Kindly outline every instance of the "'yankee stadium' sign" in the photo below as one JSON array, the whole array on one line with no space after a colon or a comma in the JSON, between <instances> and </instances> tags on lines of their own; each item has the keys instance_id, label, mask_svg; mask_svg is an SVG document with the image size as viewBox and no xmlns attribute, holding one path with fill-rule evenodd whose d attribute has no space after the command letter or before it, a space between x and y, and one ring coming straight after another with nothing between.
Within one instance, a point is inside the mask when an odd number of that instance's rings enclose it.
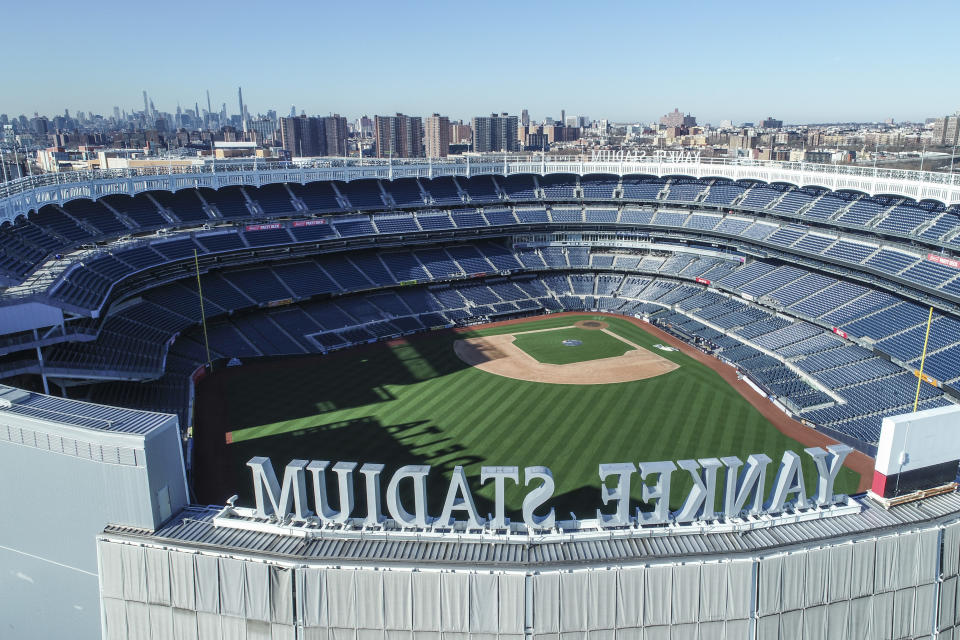
<instances>
[{"instance_id":1,"label":"'yankee stadium' sign","mask_svg":"<svg viewBox=\"0 0 960 640\"><path fill-rule=\"evenodd\" d=\"M596 162L640 162L648 159L663 163L699 163L701 155L700 151L685 151L663 150L657 149L649 157L646 150L593 150L591 156L591 161Z\"/></svg>"},{"instance_id":2,"label":"'yankee stadium' sign","mask_svg":"<svg viewBox=\"0 0 960 640\"><path fill-rule=\"evenodd\" d=\"M769 496L764 500L766 472L772 460L765 454L750 455L745 463L737 457L707 458L692 460L599 464L600 502L606 508L595 510L598 527L641 526L714 520L742 515L777 514L788 508L827 507L842 502L846 496L833 495L834 481L851 448L844 445L805 449L817 468L816 489L808 495L801 469L801 456L793 451L785 451ZM387 520L381 512L381 476L386 466L379 464L344 462L293 460L286 465L281 486L268 457L253 457L247 464L252 470L257 516L302 521L317 519L323 523L376 525ZM488 520L478 512L462 465L455 467L451 475L441 513L436 519L427 513L428 465L407 465L394 472L386 486L386 503L389 516L401 527L453 526L457 516L471 529L507 527L504 498L507 481L520 485L520 469L515 466L482 466L479 484L494 481L494 513ZM522 501L522 519L529 530L551 529L557 520L550 502L556 484L550 468L532 465L523 469L523 487L530 487ZM672 513L668 507L673 473L687 474L694 484L678 510ZM366 513L354 516L354 471L362 475L367 507ZM636 473L642 485L642 499L652 510L630 512L631 481ZM339 509L333 510L327 488L328 470L336 476ZM412 487L413 511L401 501L401 484ZM721 511L717 513L718 470L725 469ZM312 502L308 498L308 474L312 491Z\"/></svg>"}]
</instances>

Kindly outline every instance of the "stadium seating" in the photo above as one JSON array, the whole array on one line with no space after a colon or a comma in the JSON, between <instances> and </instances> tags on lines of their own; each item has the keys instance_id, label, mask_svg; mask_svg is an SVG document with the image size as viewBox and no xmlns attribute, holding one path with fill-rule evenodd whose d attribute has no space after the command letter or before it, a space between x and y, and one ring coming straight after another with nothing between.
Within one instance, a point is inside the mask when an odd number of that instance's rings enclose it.
<instances>
[{"instance_id":1,"label":"stadium seating","mask_svg":"<svg viewBox=\"0 0 960 640\"><path fill-rule=\"evenodd\" d=\"M432 203L436 205L446 205L461 204L463 199L457 184L452 177L442 177L423 181L421 183L426 191L430 194Z\"/></svg>"},{"instance_id":2,"label":"stadium seating","mask_svg":"<svg viewBox=\"0 0 960 640\"><path fill-rule=\"evenodd\" d=\"M485 203L500 202L500 197L495 182L491 176L477 176L470 178L457 178L462 189L468 196L469 202L481 204Z\"/></svg>"},{"instance_id":3,"label":"stadium seating","mask_svg":"<svg viewBox=\"0 0 960 640\"><path fill-rule=\"evenodd\" d=\"M325 213L343 211L344 209L341 205L334 187L334 183L320 182L313 182L305 185L290 183L288 186L297 198L302 201L310 213Z\"/></svg>"},{"instance_id":4,"label":"stadium seating","mask_svg":"<svg viewBox=\"0 0 960 640\"><path fill-rule=\"evenodd\" d=\"M258 204L266 215L273 216L291 214L295 212L290 193L285 184L270 184L259 187L246 187L245 189L250 199Z\"/></svg>"},{"instance_id":5,"label":"stadium seating","mask_svg":"<svg viewBox=\"0 0 960 640\"><path fill-rule=\"evenodd\" d=\"M580 177L580 184L584 200L609 200L614 198L614 193L619 183L619 177L614 175L598 174L593 174Z\"/></svg>"},{"instance_id":6,"label":"stadium seating","mask_svg":"<svg viewBox=\"0 0 960 640\"><path fill-rule=\"evenodd\" d=\"M804 418L866 441L876 437L880 417L910 404L908 369L918 368L928 302L938 305L925 371L948 386L960 380L960 334L954 317L960 301L960 271L948 264L960 242L960 211L938 203L774 184L680 177L551 174L276 184L117 195L46 205L23 221L0 230L0 279L45 283L29 292L75 313L102 314L104 319L75 321L76 329L93 328L96 340L61 343L50 349L52 366L81 371L102 368L128 380L163 375L162 393L128 395L176 404L184 386L167 376L188 372L205 359L194 331L200 309L191 259L216 254L202 265L201 283L215 357L291 354L330 349L432 327L545 310L600 309L630 314L650 314L689 339L701 339ZM510 235L544 238L552 224L564 225L564 232L602 231L647 241L652 226L660 246L696 243L714 253L695 255L689 245L676 251L536 244L510 249ZM892 363L837 336L831 328L868 341ZM939 390L924 389L924 407L946 402ZM730 261L716 251L750 246ZM404 246L378 249L378 243L396 243L402 233ZM942 253L946 261L927 260L926 252ZM692 282L695 277L711 281L710 290ZM177 333L183 337L168 349L164 346ZM440 287L429 291L412 281ZM280 302L286 307L257 310Z\"/></svg>"},{"instance_id":7,"label":"stadium seating","mask_svg":"<svg viewBox=\"0 0 960 640\"><path fill-rule=\"evenodd\" d=\"M623 200L652 201L657 200L658 196L665 186L665 180L658 178L642 176L625 176L622 178Z\"/></svg>"},{"instance_id":8,"label":"stadium seating","mask_svg":"<svg viewBox=\"0 0 960 640\"><path fill-rule=\"evenodd\" d=\"M400 208L419 207L423 207L426 203L424 199L424 195L417 179L413 178L400 179L380 182L387 194L391 197L396 207Z\"/></svg>"}]
</instances>

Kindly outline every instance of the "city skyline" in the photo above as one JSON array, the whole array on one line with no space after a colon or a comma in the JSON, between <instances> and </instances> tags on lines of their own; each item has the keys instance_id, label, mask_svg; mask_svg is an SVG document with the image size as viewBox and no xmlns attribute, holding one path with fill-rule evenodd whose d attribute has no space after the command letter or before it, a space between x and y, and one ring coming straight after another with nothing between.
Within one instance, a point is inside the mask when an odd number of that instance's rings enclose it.
<instances>
[{"instance_id":1,"label":"city skyline","mask_svg":"<svg viewBox=\"0 0 960 640\"><path fill-rule=\"evenodd\" d=\"M222 24L183 46L168 46L161 57L150 43L169 36L169 21L146 19L125 5L110 2L94 15L66 4L58 9L59 19L45 26L47 39L69 43L80 33L109 32L111 37L85 39L86 59L108 63L91 68L98 82L90 82L90 73L64 73L62 49L37 48L31 29L10 30L7 46L31 52L31 65L11 65L5 84L16 89L4 96L0 111L10 115L61 112L64 107L109 115L115 105L126 111L139 110L144 89L162 112L206 104L209 88L214 111L226 102L229 114L237 109L237 87L244 88L244 103L252 115L273 109L286 114L292 104L309 114L359 116L401 112L425 116L437 112L457 120L492 112L528 110L535 119L559 116L560 110L623 122L647 122L676 107L696 115L701 122L753 121L772 114L788 123L915 121L960 109L960 88L944 83L944 64L958 9L953 3L932 1L903 16L919 25L888 36L892 3L840 5L808 2L802 14L752 1L721 9L705 3L689 3L687 13L678 14L667 7L613 3L593 10L588 19L573 19L583 12L576 5L555 5L552 12L535 12L529 17L537 37L503 28L502 16L516 14L515 6L495 2L468 20L453 12L433 11L427 24L420 13L375 3L359 19L352 7L323 6L323 20L343 28L324 30L322 43L310 26L322 10L305 6L302 18L285 30L281 49L263 52L253 47L212 8L175 2L169 9L188 39L191 25ZM11 25L30 19L24 6L9 9ZM209 66L209 61L227 58L236 64ZM253 4L237 8L262 13L262 7ZM398 41L394 33L408 33L418 36ZM893 91L896 87L921 87L920 91ZM436 45L446 40L455 43L445 49Z\"/></svg>"}]
</instances>

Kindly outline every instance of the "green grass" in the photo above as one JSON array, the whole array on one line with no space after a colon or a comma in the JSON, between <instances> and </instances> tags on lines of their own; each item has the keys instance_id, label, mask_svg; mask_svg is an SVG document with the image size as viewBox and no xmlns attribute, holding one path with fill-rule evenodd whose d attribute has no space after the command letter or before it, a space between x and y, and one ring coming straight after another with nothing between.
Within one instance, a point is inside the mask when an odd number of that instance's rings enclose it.
<instances>
[{"instance_id":1,"label":"green grass","mask_svg":"<svg viewBox=\"0 0 960 640\"><path fill-rule=\"evenodd\" d=\"M514 344L541 363L560 365L620 356L634 349L630 345L602 331L572 327L543 332L523 333L515 336ZM566 340L579 340L583 344L576 346L567 346L562 343ZM519 329L524 332L525 327Z\"/></svg>"},{"instance_id":2,"label":"green grass","mask_svg":"<svg viewBox=\"0 0 960 640\"><path fill-rule=\"evenodd\" d=\"M588 518L601 503L597 465L602 462L633 462L766 453L776 461L768 471L768 488L785 449L801 452L809 492L815 487L815 470L797 442L784 436L715 372L680 352L655 352L681 365L678 369L651 379L607 385L554 385L512 380L465 366L452 351L454 341L462 338L566 326L583 317L548 317L528 324L475 330L469 334L442 333L419 337L400 347L378 344L321 358L297 358L251 365L214 375L201 385L197 402L214 404L217 425L200 422L197 428L233 431L234 443L218 450L216 490L198 489L200 499L215 502L239 491L242 504L251 504L251 484L245 462L255 455L270 456L279 473L291 458L386 463L388 472L404 464L432 464L430 483L431 513L438 514L453 466L465 465L479 507L483 513L492 512L493 485L478 486L480 465L546 465L552 468L557 485L552 504L562 519L571 511ZM648 350L659 341L639 327L620 319L603 317L612 331ZM685 471L675 475L671 504L675 509L692 485ZM837 480L837 491L855 492L858 475L845 467ZM525 489L507 485L507 511L519 512ZM631 494L639 502L641 487L636 479ZM363 493L358 479L358 514Z\"/></svg>"}]
</instances>

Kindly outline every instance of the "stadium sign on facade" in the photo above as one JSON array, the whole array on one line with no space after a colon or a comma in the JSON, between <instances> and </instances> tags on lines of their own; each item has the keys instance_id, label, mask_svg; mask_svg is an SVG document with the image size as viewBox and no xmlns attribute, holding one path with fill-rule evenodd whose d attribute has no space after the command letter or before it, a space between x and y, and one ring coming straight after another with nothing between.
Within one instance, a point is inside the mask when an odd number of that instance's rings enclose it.
<instances>
[{"instance_id":1,"label":"stadium sign on facade","mask_svg":"<svg viewBox=\"0 0 960 640\"><path fill-rule=\"evenodd\" d=\"M817 470L816 487L808 494L802 472L800 455L792 451L784 452L771 492L765 498L767 467L773 461L766 454L750 454L745 464L739 457L708 458L673 461L610 463L599 464L601 508L596 509L597 527L610 528L714 521L746 515L777 515L788 509L828 508L843 502L846 496L833 494L834 481L851 448L844 445L805 448ZM463 466L456 466L451 475L441 513L433 518L427 511L429 465L406 465L394 472L385 488L388 516L381 513L383 464L344 462L293 460L285 466L282 486L268 457L253 457L247 464L252 470L256 517L298 522L319 522L323 524L377 526L389 518L402 528L452 527L461 522L469 530L507 528L505 497L507 482L520 485L520 469L515 466L482 466L479 484L494 483L494 514L484 519L476 507ZM556 487L552 470L543 466L524 467L522 486L530 488L522 499L522 520L529 531L552 529L557 521L554 509L548 505ZM670 512L669 500L674 472L687 475L693 483L679 510ZM630 509L631 484L636 473L642 485L642 500L651 510ZM356 470L362 478L367 508L365 514L354 514ZM328 470L336 476L338 508L333 510L327 486ZM401 488L412 487L413 511L401 500ZM723 494L718 495L718 471L725 468ZM312 489L312 502L308 498L308 483ZM723 510L715 510L719 496Z\"/></svg>"},{"instance_id":2,"label":"stadium sign on facade","mask_svg":"<svg viewBox=\"0 0 960 640\"><path fill-rule=\"evenodd\" d=\"M621 150L617 151L609 150L593 150L590 161L597 162L641 162L648 159L663 163L699 163L701 155L700 151L681 151L655 150L649 154L644 150Z\"/></svg>"}]
</instances>

